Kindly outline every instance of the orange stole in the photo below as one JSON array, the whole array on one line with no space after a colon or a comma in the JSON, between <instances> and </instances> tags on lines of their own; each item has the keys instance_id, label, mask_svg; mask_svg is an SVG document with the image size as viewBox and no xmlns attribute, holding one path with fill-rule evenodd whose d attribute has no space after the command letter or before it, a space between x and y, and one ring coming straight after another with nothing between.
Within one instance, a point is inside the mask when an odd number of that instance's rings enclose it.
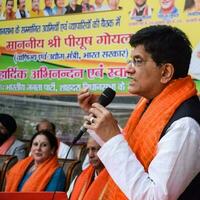
<instances>
[{"instance_id":1,"label":"orange stole","mask_svg":"<svg viewBox=\"0 0 200 200\"><path fill-rule=\"evenodd\" d=\"M130 117L124 129L125 137L128 143L131 148L135 153L138 159L144 167L145 171L148 171L148 167L150 163L156 154L157 148L157 144L159 141L162 132L164 128L176 110L184 101L197 94L196 90L195 85L190 76L185 77L187 78L182 78L175 80L171 81L169 85L156 97L154 98L149 106L145 112L144 111L148 102L148 100L144 98L141 99L133 112ZM127 198L122 192L112 179L109 179L108 188L106 191L103 200L123 200Z\"/></svg>"},{"instance_id":2,"label":"orange stole","mask_svg":"<svg viewBox=\"0 0 200 200\"><path fill-rule=\"evenodd\" d=\"M1 145L0 150L0 154L5 155L3 154L7 154L6 153L13 143L15 142L16 138L15 136L12 136L10 137Z\"/></svg>"},{"instance_id":3,"label":"orange stole","mask_svg":"<svg viewBox=\"0 0 200 200\"><path fill-rule=\"evenodd\" d=\"M107 185L109 175L105 169L104 168L92 183L92 179L94 175L94 169L92 165L91 165L85 169L77 179L72 194L70 198L70 200L87 200L102 199L99 197L103 196L103 194Z\"/></svg>"},{"instance_id":4,"label":"orange stole","mask_svg":"<svg viewBox=\"0 0 200 200\"><path fill-rule=\"evenodd\" d=\"M52 156L47 160L40 164L25 183L21 191L24 192L44 191L51 178L55 171L59 166L56 156ZM33 161L33 158L30 156L20 161L15 165L11 168L7 174L6 181L6 186L5 191L8 192L13 192L17 191L18 186L25 173L29 166Z\"/></svg>"}]
</instances>

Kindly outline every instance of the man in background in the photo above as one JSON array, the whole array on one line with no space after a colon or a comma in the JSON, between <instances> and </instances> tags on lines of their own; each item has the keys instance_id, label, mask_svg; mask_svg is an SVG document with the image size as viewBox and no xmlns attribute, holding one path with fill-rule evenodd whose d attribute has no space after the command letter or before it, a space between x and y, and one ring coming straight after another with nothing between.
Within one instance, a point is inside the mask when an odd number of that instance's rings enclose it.
<instances>
[{"instance_id":1,"label":"man in background","mask_svg":"<svg viewBox=\"0 0 200 200\"><path fill-rule=\"evenodd\" d=\"M75 178L70 187L68 191L68 198L70 196L70 199L70 200L74 200L81 199L88 200L88 195L95 199L95 193L96 189L104 191L103 190L108 176L105 176L104 182L103 180L100 184L96 184L95 180L97 180L99 176L101 176L105 174L105 172L101 173L104 168L104 166L100 160L97 155L98 150L100 149L100 145L91 137L89 137L87 143L87 154L89 158L89 166L85 169L82 172L78 177L79 178ZM74 188L73 189L72 193L71 193L72 188Z\"/></svg>"},{"instance_id":2,"label":"man in background","mask_svg":"<svg viewBox=\"0 0 200 200\"><path fill-rule=\"evenodd\" d=\"M95 0L94 9L94 11L101 11L108 10L108 6L103 4L104 2L104 0Z\"/></svg>"},{"instance_id":3,"label":"man in background","mask_svg":"<svg viewBox=\"0 0 200 200\"><path fill-rule=\"evenodd\" d=\"M109 9L107 10L118 10L123 8L119 6L120 0L107 0L107 4Z\"/></svg>"},{"instance_id":4,"label":"man in background","mask_svg":"<svg viewBox=\"0 0 200 200\"><path fill-rule=\"evenodd\" d=\"M11 115L2 113L0 115L0 154L3 155L12 155L17 156L19 160L25 158L27 151L26 153L25 147L25 143L24 143L19 140L18 141L14 135L14 134L17 128L17 125L15 120Z\"/></svg>"},{"instance_id":5,"label":"man in background","mask_svg":"<svg viewBox=\"0 0 200 200\"><path fill-rule=\"evenodd\" d=\"M158 17L166 20L170 20L171 18L178 17L179 15L178 10L175 6L175 0L159 0L160 2L160 9L158 15Z\"/></svg>"},{"instance_id":6,"label":"man in background","mask_svg":"<svg viewBox=\"0 0 200 200\"><path fill-rule=\"evenodd\" d=\"M52 16L53 15L52 4L52 0L44 0L45 8L44 7L44 12L45 16Z\"/></svg>"},{"instance_id":7,"label":"man in background","mask_svg":"<svg viewBox=\"0 0 200 200\"><path fill-rule=\"evenodd\" d=\"M154 10L147 5L147 0L134 0L135 6L131 12L130 11L130 15L131 19L134 19L138 21L141 21L143 19L152 17L151 16L153 11Z\"/></svg>"},{"instance_id":8,"label":"man in background","mask_svg":"<svg viewBox=\"0 0 200 200\"><path fill-rule=\"evenodd\" d=\"M2 6L2 0L0 0L0 20L3 20L4 19L3 15Z\"/></svg>"},{"instance_id":9,"label":"man in background","mask_svg":"<svg viewBox=\"0 0 200 200\"><path fill-rule=\"evenodd\" d=\"M189 73L192 77L192 78L200 81L200 41L193 50L190 64Z\"/></svg>"},{"instance_id":10,"label":"man in background","mask_svg":"<svg viewBox=\"0 0 200 200\"><path fill-rule=\"evenodd\" d=\"M30 17L40 17L45 16L43 10L40 9L40 0L32 0L32 9L30 11Z\"/></svg>"},{"instance_id":11,"label":"man in background","mask_svg":"<svg viewBox=\"0 0 200 200\"><path fill-rule=\"evenodd\" d=\"M26 4L25 0L17 0L17 5L16 18L26 18L30 17L30 15L27 9L26 8Z\"/></svg>"},{"instance_id":12,"label":"man in background","mask_svg":"<svg viewBox=\"0 0 200 200\"><path fill-rule=\"evenodd\" d=\"M69 2L67 6L66 5L66 10L65 14L80 13L82 12L82 5L78 4L78 0L69 0Z\"/></svg>"},{"instance_id":13,"label":"man in background","mask_svg":"<svg viewBox=\"0 0 200 200\"><path fill-rule=\"evenodd\" d=\"M36 131L38 131L38 132L43 130L47 130L53 134L56 135L56 128L55 124L46 119L42 119L37 125L36 127ZM57 138L59 145L57 154L58 158L66 158L66 155L68 159L74 159L74 154L72 150L70 150L68 157L67 155L69 148L69 146L65 144L58 139Z\"/></svg>"}]
</instances>

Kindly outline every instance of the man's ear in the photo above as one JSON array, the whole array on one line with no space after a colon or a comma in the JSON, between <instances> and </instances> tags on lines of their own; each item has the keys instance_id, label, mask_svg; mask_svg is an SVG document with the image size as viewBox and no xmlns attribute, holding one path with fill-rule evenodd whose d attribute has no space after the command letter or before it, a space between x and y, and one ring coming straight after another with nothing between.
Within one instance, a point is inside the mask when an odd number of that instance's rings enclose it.
<instances>
[{"instance_id":1,"label":"man's ear","mask_svg":"<svg viewBox=\"0 0 200 200\"><path fill-rule=\"evenodd\" d=\"M167 64L163 64L161 68L161 83L165 84L169 82L173 77L174 73L174 68L172 64L170 63L165 63Z\"/></svg>"}]
</instances>

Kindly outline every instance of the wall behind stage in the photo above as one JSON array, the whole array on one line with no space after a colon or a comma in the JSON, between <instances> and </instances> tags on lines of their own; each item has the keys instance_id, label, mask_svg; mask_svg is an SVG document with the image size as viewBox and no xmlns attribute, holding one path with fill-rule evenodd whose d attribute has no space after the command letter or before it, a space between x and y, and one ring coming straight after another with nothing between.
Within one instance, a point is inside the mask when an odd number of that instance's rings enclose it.
<instances>
[{"instance_id":1,"label":"wall behind stage","mask_svg":"<svg viewBox=\"0 0 200 200\"><path fill-rule=\"evenodd\" d=\"M189 37L193 46L197 48L192 64L193 65L190 72L195 79L200 92L199 82L200 78L199 52L198 45L200 42L200 29L198 28L200 20L200 12L192 10L184 12L185 0L176 0L175 5L177 9L171 15L164 17L159 14L160 6L159 0L147 0L147 4L153 9L147 16L140 17L136 17L131 13L135 6L134 1L129 1L121 0L117 10L110 10L107 6L107 1L104 0L104 11L89 12L72 14L64 14L57 16L51 16L31 17L24 19L5 20L1 14L0 29L0 90L1 94L16 95L68 95L75 94L83 87L88 87L99 94L105 87L109 86L116 90L118 95L127 95L127 80L124 71L127 61L130 56L129 37L142 27L157 24L168 24L181 28ZM26 8L31 15L31 1L26 1ZM14 0L14 11L17 12L17 0ZM40 9L44 9L44 1L40 1ZM2 14L5 9L5 0L3 0ZM67 6L67 0L63 2ZM91 5L95 2L91 0ZM53 2L52 8L55 6Z\"/></svg>"}]
</instances>

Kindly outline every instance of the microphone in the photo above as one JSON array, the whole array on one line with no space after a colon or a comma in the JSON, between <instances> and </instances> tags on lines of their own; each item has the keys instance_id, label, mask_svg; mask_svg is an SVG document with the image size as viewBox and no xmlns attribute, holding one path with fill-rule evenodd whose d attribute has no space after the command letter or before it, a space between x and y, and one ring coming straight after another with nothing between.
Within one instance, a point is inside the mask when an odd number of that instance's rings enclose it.
<instances>
[{"instance_id":1,"label":"microphone","mask_svg":"<svg viewBox=\"0 0 200 200\"><path fill-rule=\"evenodd\" d=\"M115 96L116 92L112 89L108 87L108 88L105 89L102 93L98 100L98 101L101 105L105 107L109 104L111 103ZM73 139L72 144L75 144L82 136L87 130L84 126L81 126L80 130L77 136Z\"/></svg>"}]
</instances>

